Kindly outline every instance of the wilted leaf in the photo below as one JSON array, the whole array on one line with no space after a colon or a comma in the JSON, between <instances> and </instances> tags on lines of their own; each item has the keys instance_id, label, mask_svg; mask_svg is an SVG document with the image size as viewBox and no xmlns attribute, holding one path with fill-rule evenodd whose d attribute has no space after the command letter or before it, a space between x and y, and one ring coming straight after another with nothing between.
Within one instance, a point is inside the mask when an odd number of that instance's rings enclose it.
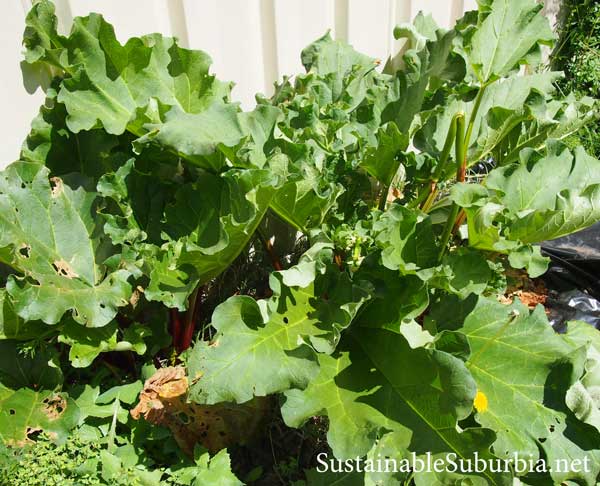
<instances>
[{"instance_id":1,"label":"wilted leaf","mask_svg":"<svg viewBox=\"0 0 600 486\"><path fill-rule=\"evenodd\" d=\"M203 405L188 402L189 385L185 367L168 367L160 369L146 381L139 398L139 402L131 412L133 419L143 418L153 424L168 427L181 449L189 455L193 455L194 449L199 443L213 453L230 446L249 442L259 434L270 411L270 401L266 398L256 398L249 402L240 405L225 403L214 405ZM196 381L202 379L201 375Z\"/></svg>"}]
</instances>

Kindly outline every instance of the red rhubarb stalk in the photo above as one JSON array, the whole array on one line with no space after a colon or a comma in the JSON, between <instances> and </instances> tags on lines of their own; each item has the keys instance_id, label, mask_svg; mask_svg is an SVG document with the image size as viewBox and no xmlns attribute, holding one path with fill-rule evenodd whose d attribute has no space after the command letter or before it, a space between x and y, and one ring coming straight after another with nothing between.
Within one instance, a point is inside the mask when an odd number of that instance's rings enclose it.
<instances>
[{"instance_id":1,"label":"red rhubarb stalk","mask_svg":"<svg viewBox=\"0 0 600 486\"><path fill-rule=\"evenodd\" d=\"M178 349L181 338L181 322L180 318L179 313L176 309L171 308L170 310L171 331L173 342L174 348Z\"/></svg>"},{"instance_id":2,"label":"red rhubarb stalk","mask_svg":"<svg viewBox=\"0 0 600 486\"><path fill-rule=\"evenodd\" d=\"M191 346L193 335L195 329L196 315L196 309L199 297L201 294L200 287L197 287L190 296L189 301L189 305L185 315L185 319L183 331L180 342L178 353L183 352Z\"/></svg>"}]
</instances>

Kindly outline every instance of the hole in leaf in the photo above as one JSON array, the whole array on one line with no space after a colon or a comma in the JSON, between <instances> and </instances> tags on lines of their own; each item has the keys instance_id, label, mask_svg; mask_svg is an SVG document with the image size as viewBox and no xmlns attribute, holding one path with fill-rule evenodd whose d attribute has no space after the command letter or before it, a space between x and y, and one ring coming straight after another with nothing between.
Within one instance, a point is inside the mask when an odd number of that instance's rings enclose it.
<instances>
[{"instance_id":1,"label":"hole in leaf","mask_svg":"<svg viewBox=\"0 0 600 486\"><path fill-rule=\"evenodd\" d=\"M555 431L555 427L554 425L550 425L549 428L550 432L554 432Z\"/></svg>"},{"instance_id":2,"label":"hole in leaf","mask_svg":"<svg viewBox=\"0 0 600 486\"><path fill-rule=\"evenodd\" d=\"M17 412L13 409L9 409L9 414L11 415L15 415L16 413Z\"/></svg>"},{"instance_id":3,"label":"hole in leaf","mask_svg":"<svg viewBox=\"0 0 600 486\"><path fill-rule=\"evenodd\" d=\"M287 324L289 323L289 319L286 317L284 317L283 320L284 323Z\"/></svg>"},{"instance_id":4,"label":"hole in leaf","mask_svg":"<svg viewBox=\"0 0 600 486\"><path fill-rule=\"evenodd\" d=\"M38 439L41 434L42 430L40 429L28 428L26 432L26 435L28 439L35 441Z\"/></svg>"},{"instance_id":5,"label":"hole in leaf","mask_svg":"<svg viewBox=\"0 0 600 486\"><path fill-rule=\"evenodd\" d=\"M538 440L540 443L544 443L547 439L548 438L538 438Z\"/></svg>"},{"instance_id":6,"label":"hole in leaf","mask_svg":"<svg viewBox=\"0 0 600 486\"><path fill-rule=\"evenodd\" d=\"M63 191L63 185L62 181L63 180L58 177L52 177L50 180L51 192L51 196L54 198L58 197Z\"/></svg>"},{"instance_id":7,"label":"hole in leaf","mask_svg":"<svg viewBox=\"0 0 600 486\"><path fill-rule=\"evenodd\" d=\"M54 262L53 261L52 265L55 271L60 275L67 278L74 278L78 276L73 270L70 264L63 260L58 260Z\"/></svg>"},{"instance_id":8,"label":"hole in leaf","mask_svg":"<svg viewBox=\"0 0 600 486\"><path fill-rule=\"evenodd\" d=\"M30 246L28 245L23 245L18 251L21 256L25 258L29 258L30 256Z\"/></svg>"},{"instance_id":9,"label":"hole in leaf","mask_svg":"<svg viewBox=\"0 0 600 486\"><path fill-rule=\"evenodd\" d=\"M56 395L52 397L48 397L44 400L45 406L44 404L43 410L44 414L51 420L57 420L66 409L67 403L65 399L59 395Z\"/></svg>"}]
</instances>

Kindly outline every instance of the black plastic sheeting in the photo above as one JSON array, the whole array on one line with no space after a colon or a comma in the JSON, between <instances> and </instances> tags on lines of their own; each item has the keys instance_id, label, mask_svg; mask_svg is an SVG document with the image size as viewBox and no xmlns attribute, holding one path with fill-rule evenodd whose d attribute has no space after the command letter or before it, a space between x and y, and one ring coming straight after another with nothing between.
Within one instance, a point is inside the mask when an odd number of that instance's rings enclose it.
<instances>
[{"instance_id":1,"label":"black plastic sheeting","mask_svg":"<svg viewBox=\"0 0 600 486\"><path fill-rule=\"evenodd\" d=\"M542 253L551 258L552 262L548 272L542 277L549 291L546 307L550 310L549 317L552 325L559 332L564 331L566 322L572 320L579 320L587 322L600 330L600 222L586 229L571 235L542 243Z\"/></svg>"}]
</instances>

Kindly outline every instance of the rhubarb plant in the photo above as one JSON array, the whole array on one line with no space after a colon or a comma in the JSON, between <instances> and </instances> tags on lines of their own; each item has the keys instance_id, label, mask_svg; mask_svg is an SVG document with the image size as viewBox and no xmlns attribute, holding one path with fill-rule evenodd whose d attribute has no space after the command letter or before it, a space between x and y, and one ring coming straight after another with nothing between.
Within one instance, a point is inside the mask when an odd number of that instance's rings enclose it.
<instances>
[{"instance_id":1,"label":"rhubarb plant","mask_svg":"<svg viewBox=\"0 0 600 486\"><path fill-rule=\"evenodd\" d=\"M563 74L542 69L542 50L554 42L554 34L535 0L483 0L447 31L424 13L393 31L404 47L384 64L325 34L300 53L306 72L277 82L272 96L259 95L251 112L232 100L232 85L211 74L209 54L180 47L175 39L152 34L119 43L112 26L97 14L76 18L68 35L60 35L52 2L37 2L27 17L23 43L29 69L51 73L45 100L16 161L0 173L0 440L10 448L31 446L39 433L62 446L69 441L100 444L98 460L85 473L109 484L125 470L143 484L275 484L260 462L243 463L241 450L259 442L267 424L277 421L290 432L324 417L325 450L333 460L424 457L495 462L517 458L537 464L568 458L588 467L519 470L512 465L483 470L316 472L314 456L288 481L274 468L280 484L416 485L493 484L596 484L600 473L598 331L572 322L565 334L554 333L542 308L504 300L508 275L542 276L549 264L538 244L583 229L600 220L600 162L580 148L571 151L561 142L597 117L596 100L557 92L556 83Z\"/></svg>"}]
</instances>

